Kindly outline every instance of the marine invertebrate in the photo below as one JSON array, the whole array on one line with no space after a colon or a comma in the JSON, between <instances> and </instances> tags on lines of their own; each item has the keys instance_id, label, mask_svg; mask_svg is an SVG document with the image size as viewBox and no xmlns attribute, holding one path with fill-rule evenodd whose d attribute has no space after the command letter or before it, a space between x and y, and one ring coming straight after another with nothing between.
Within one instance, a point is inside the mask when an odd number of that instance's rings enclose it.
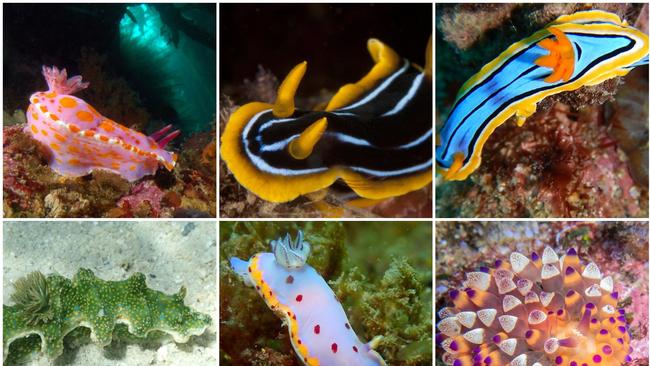
<instances>
[{"instance_id":1,"label":"marine invertebrate","mask_svg":"<svg viewBox=\"0 0 650 366\"><path fill-rule=\"evenodd\" d=\"M436 160L440 171L448 180L464 180L480 165L483 145L496 128L514 115L519 126L536 111L538 102L551 95L576 90L584 86L596 85L614 77L626 75L634 67L648 63L648 36L622 21L614 14L598 10L590 10L562 16L531 36L514 44L467 81L460 90L447 120L440 131L439 144L436 149Z\"/></svg>"},{"instance_id":2,"label":"marine invertebrate","mask_svg":"<svg viewBox=\"0 0 650 366\"><path fill-rule=\"evenodd\" d=\"M101 347L107 346L116 335L133 341L156 342L170 336L175 342L185 343L194 335L201 335L211 323L211 317L193 310L183 304L186 291L183 286L175 295L168 295L148 288L145 282L145 275L139 272L122 281L105 281L96 277L92 271L81 268L71 280L56 274L45 276L38 272L30 274L16 283L13 298L17 305L3 305L3 332L4 360L9 364L38 355L54 360L64 352L63 338L70 334L77 337L88 327L91 341Z\"/></svg>"},{"instance_id":3,"label":"marine invertebrate","mask_svg":"<svg viewBox=\"0 0 650 366\"><path fill-rule=\"evenodd\" d=\"M131 182L154 173L160 164L172 171L176 161L176 155L163 149L166 144L178 135L179 131L170 132L171 126L166 127L149 136L130 129L101 115L89 103L70 95L89 86L79 75L68 79L66 69L43 67L43 73L48 85L48 90L32 94L27 112L27 124L24 131L43 144L50 151L49 166L59 174L67 176L83 176L98 168L115 172Z\"/></svg>"},{"instance_id":4,"label":"marine invertebrate","mask_svg":"<svg viewBox=\"0 0 650 366\"><path fill-rule=\"evenodd\" d=\"M245 187L266 201L285 202L328 187L340 178L360 197L371 199L382 199L407 193L427 185L432 180L432 133L431 108L432 104L430 42L426 56L426 65L424 69L400 58L390 47L375 39L369 39L368 49L375 63L370 72L356 83L343 86L332 98L323 111L308 111L295 109L294 96L306 69L306 62L300 63L291 70L278 89L278 94L274 104L254 102L242 106L231 115L221 138L221 155L237 180Z\"/></svg>"},{"instance_id":5,"label":"marine invertebrate","mask_svg":"<svg viewBox=\"0 0 650 366\"><path fill-rule=\"evenodd\" d=\"M279 316L283 318L288 327L292 345L301 362L306 365L326 365L330 366L345 365L386 365L381 356L373 349L382 337L378 337L368 343L361 343L351 326L341 304L323 278L306 261L312 248L304 239L300 230L295 241L288 236L270 242L273 253L257 253L248 262L235 257L230 259L231 268L250 286L254 286L269 307Z\"/></svg>"},{"instance_id":6,"label":"marine invertebrate","mask_svg":"<svg viewBox=\"0 0 650 366\"><path fill-rule=\"evenodd\" d=\"M560 258L552 248L546 247L541 257L534 252L528 257L516 252L511 253L509 262L497 260L493 268L481 267L479 271L468 273L462 290L455 289L448 292L453 306L443 308L438 313L441 319L438 324L437 342L444 349L443 361L447 364L456 366L469 365L563 365L572 366L595 365L617 365L630 361L630 338L624 309L617 309L618 295L615 291L612 277L603 275L595 263L582 264L575 248L571 248Z\"/></svg>"}]
</instances>

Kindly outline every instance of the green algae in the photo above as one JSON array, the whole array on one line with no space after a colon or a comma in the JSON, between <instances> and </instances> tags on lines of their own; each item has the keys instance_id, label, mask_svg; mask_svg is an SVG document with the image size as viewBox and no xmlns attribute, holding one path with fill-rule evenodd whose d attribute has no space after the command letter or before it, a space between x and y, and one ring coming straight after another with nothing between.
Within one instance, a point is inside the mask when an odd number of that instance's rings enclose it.
<instances>
[{"instance_id":1,"label":"green algae","mask_svg":"<svg viewBox=\"0 0 650 366\"><path fill-rule=\"evenodd\" d=\"M301 229L312 247L312 252L308 261L328 282L343 305L351 324L361 339L367 341L376 336L383 336L378 351L389 365L430 365L432 361L432 291L431 266L432 224L424 222L375 223L355 222L222 222L220 229L220 364L225 365L298 365L286 333L280 321L266 306L253 289L247 289L229 268L228 259L233 256L247 259L255 253L270 251L269 240L288 234L294 236ZM279 357L277 352L291 357Z\"/></svg>"},{"instance_id":2,"label":"green algae","mask_svg":"<svg viewBox=\"0 0 650 366\"><path fill-rule=\"evenodd\" d=\"M3 305L3 339L5 366L40 356L53 360L64 354L64 344L78 346L90 342L105 348L113 339L138 343L156 343L171 337L176 342L185 344L192 336L202 334L211 323L210 316L195 311L183 304L186 291L183 286L177 294L169 295L148 288L143 273L136 273L124 281L107 281L100 279L90 270L81 268L71 280L56 274L51 274L46 277L37 271L16 282L14 300L21 300L12 306ZM41 300L47 298L47 303L33 306L35 293Z\"/></svg>"}]
</instances>

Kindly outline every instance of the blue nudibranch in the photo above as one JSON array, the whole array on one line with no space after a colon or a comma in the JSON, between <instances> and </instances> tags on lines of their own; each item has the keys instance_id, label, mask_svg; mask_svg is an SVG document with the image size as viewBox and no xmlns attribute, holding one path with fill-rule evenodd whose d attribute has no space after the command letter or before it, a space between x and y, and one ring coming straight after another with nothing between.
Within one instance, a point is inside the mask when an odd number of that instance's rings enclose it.
<instances>
[{"instance_id":1,"label":"blue nudibranch","mask_svg":"<svg viewBox=\"0 0 650 366\"><path fill-rule=\"evenodd\" d=\"M432 178L432 102L430 41L427 49L425 69L400 58L390 47L375 39L369 39L368 49L375 63L369 73L356 83L342 86L322 111L310 111L295 109L294 96L306 69L306 62L300 63L291 70L278 89L278 94L274 104L255 102L244 105L232 114L222 135L221 155L239 183L263 199L274 202L292 201L298 196L325 189L341 178L358 196L368 199L383 199L419 189L430 183Z\"/></svg>"},{"instance_id":2,"label":"blue nudibranch","mask_svg":"<svg viewBox=\"0 0 650 366\"><path fill-rule=\"evenodd\" d=\"M436 160L440 171L447 180L464 180L480 165L482 146L495 129L514 115L519 126L536 111L536 104L547 96L578 89L583 86L597 85L608 79L625 75L634 67L648 63L648 36L620 19L617 15L599 10L590 10L562 16L531 36L514 44L467 81L460 90L446 122L439 133Z\"/></svg>"},{"instance_id":3,"label":"blue nudibranch","mask_svg":"<svg viewBox=\"0 0 650 366\"><path fill-rule=\"evenodd\" d=\"M254 286L269 307L279 316L283 318L288 327L292 345L302 364L310 366L386 366L384 360L373 348L380 341L381 336L368 343L362 344L351 327L342 306L331 289L315 269L306 263L311 248L309 243L303 240L303 233L299 232L296 240L292 241L289 235L271 242L272 253L257 253L248 262L235 257L230 259L232 269L250 286Z\"/></svg>"}]
</instances>

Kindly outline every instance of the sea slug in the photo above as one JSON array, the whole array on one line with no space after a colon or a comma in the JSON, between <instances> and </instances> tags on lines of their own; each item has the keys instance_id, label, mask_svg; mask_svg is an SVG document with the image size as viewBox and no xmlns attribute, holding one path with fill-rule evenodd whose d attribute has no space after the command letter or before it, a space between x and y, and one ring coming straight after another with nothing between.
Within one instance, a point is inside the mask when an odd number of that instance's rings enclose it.
<instances>
[{"instance_id":1,"label":"sea slug","mask_svg":"<svg viewBox=\"0 0 650 366\"><path fill-rule=\"evenodd\" d=\"M81 268L71 280L56 274L45 276L39 272L34 272L15 282L15 292L11 297L15 305L3 305L3 352L5 364L20 362L40 356L53 361L64 352L64 337L69 336L77 337L88 333L92 342L100 347L108 346L113 338L139 342L156 342L170 337L176 342L185 344L192 336L202 334L212 321L210 316L195 311L184 305L185 287L172 296L148 288L145 282L145 275L137 272L124 281L105 281L96 277L92 271Z\"/></svg>"},{"instance_id":2,"label":"sea slug","mask_svg":"<svg viewBox=\"0 0 650 366\"><path fill-rule=\"evenodd\" d=\"M160 163L171 172L176 162L176 154L163 149L166 144L179 135L180 131L170 132L171 124L149 136L128 128L101 115L89 104L71 94L88 87L89 83L83 82L81 75L68 79L66 69L60 70L56 67L43 67L42 72L49 87L47 91L36 92L30 96L30 104L26 112L27 118L26 132L44 145L49 152L48 162L51 168L60 175L74 177L86 175L96 169L103 169L117 173L129 181L135 181L146 175L154 175Z\"/></svg>"},{"instance_id":3,"label":"sea slug","mask_svg":"<svg viewBox=\"0 0 650 366\"><path fill-rule=\"evenodd\" d=\"M295 107L294 96L308 64L303 62L294 67L281 84L274 104L254 102L243 105L232 114L221 137L221 156L239 183L263 199L274 202L285 202L293 200L299 196L325 189L341 178L358 197L372 201L400 195L422 188L431 182L433 163L432 141L433 135L432 112L431 59L431 40L427 48L426 63L424 69L401 58L389 47L377 39L369 39L368 50L376 65L358 82L341 87L323 110L300 110Z\"/></svg>"},{"instance_id":4,"label":"sea slug","mask_svg":"<svg viewBox=\"0 0 650 366\"><path fill-rule=\"evenodd\" d=\"M442 358L446 364L456 366L478 365L495 366L509 365L514 366L594 366L619 365L630 361L630 336L624 309L618 308L619 294L615 291L612 277L603 275L596 263L582 263L575 249L571 248L560 258L552 248L546 247L541 256L534 252L527 256L517 252L510 253L510 262L497 260L493 268L481 267L479 271L468 273L462 289L454 289L449 292L451 305L440 310L436 341L444 351Z\"/></svg>"},{"instance_id":5,"label":"sea slug","mask_svg":"<svg viewBox=\"0 0 650 366\"><path fill-rule=\"evenodd\" d=\"M381 356L373 349L382 337L378 337L368 343L361 343L349 322L341 304L325 281L314 268L306 264L311 248L310 244L303 240L303 234L299 231L295 242L288 236L270 242L273 253L257 253L248 262L235 257L230 259L231 267L244 281L247 285L255 287L270 309L283 319L288 328L292 345L302 364L310 366L375 366L386 365Z\"/></svg>"}]
</instances>

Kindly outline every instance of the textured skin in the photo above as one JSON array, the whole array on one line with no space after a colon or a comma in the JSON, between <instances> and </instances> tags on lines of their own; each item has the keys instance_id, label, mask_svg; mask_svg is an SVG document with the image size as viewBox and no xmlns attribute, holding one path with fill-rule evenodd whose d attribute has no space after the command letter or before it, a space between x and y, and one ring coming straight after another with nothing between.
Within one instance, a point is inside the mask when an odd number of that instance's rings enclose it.
<instances>
[{"instance_id":1,"label":"textured skin","mask_svg":"<svg viewBox=\"0 0 650 366\"><path fill-rule=\"evenodd\" d=\"M110 343L114 336L131 341L155 341L165 336L171 336L175 342L184 343L188 341L191 335L201 335L212 322L210 316L195 311L184 305L184 287L177 294L169 295L147 288L143 273L136 273L126 280L120 281L105 281L96 277L91 270L81 268L71 280L53 273L46 278L50 296L49 305L55 314L51 320L33 325L28 325L22 312L17 306L3 306L3 340L5 365L41 354L52 361L63 354L63 338L69 334L75 338L86 336L82 327L89 328L91 341L102 348Z\"/></svg>"}]
</instances>

